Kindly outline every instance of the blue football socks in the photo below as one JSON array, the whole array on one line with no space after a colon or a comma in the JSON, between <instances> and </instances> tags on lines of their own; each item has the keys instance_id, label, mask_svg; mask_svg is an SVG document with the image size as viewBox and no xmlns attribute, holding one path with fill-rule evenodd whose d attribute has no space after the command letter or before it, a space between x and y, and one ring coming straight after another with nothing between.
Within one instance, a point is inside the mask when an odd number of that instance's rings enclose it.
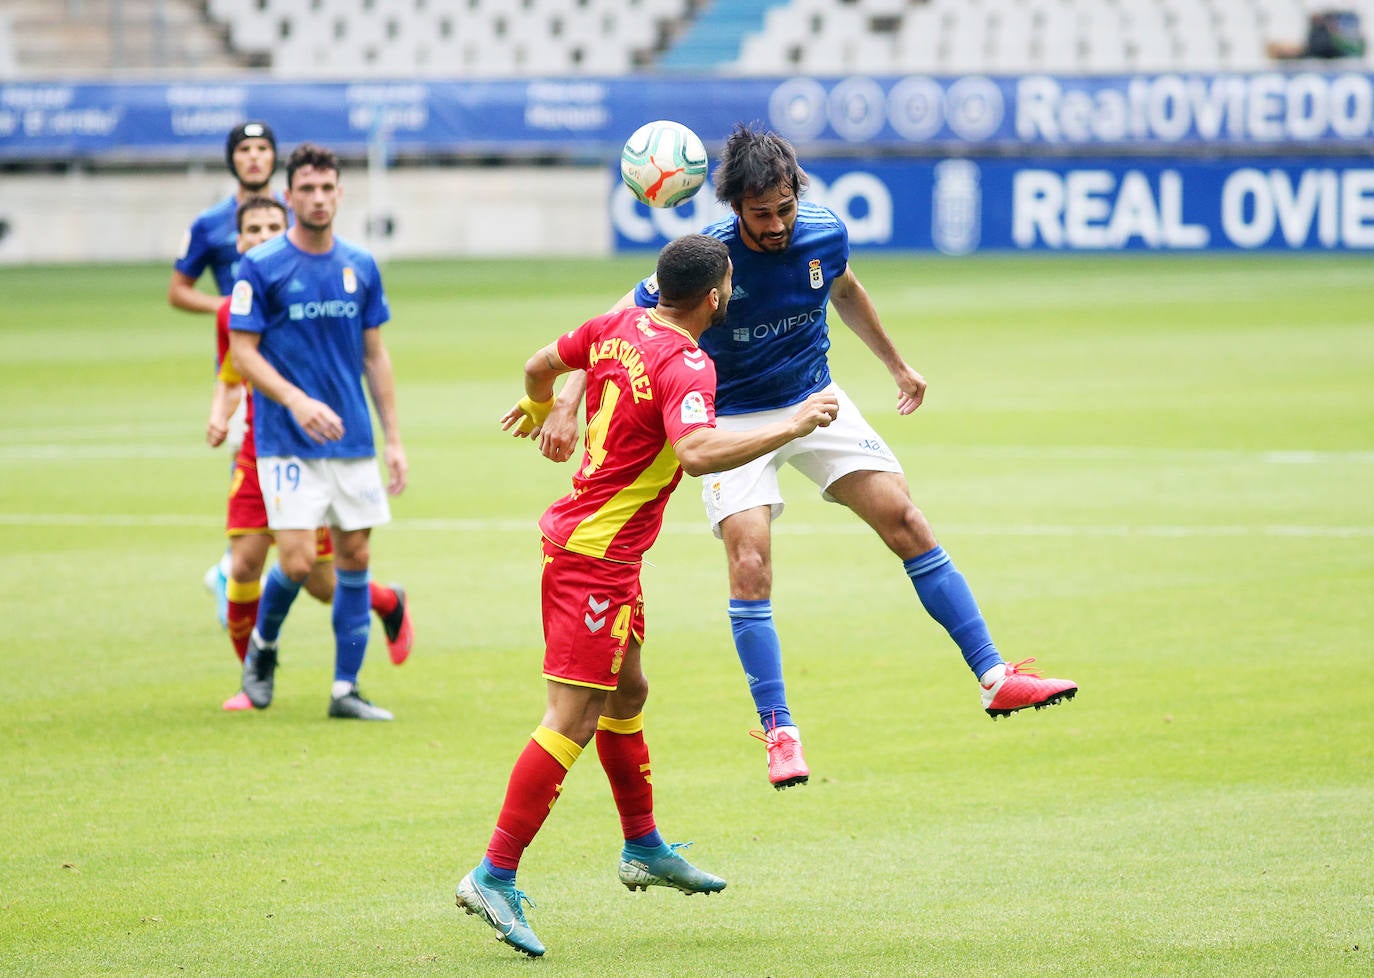
<instances>
[{"instance_id":1,"label":"blue football socks","mask_svg":"<svg viewBox=\"0 0 1374 978\"><path fill-rule=\"evenodd\" d=\"M261 594L256 629L260 638L269 646L275 645L278 639L281 626L300 590L303 582L293 581L283 572L279 564L274 564L270 570Z\"/></svg>"},{"instance_id":2,"label":"blue football socks","mask_svg":"<svg viewBox=\"0 0 1374 978\"><path fill-rule=\"evenodd\" d=\"M513 882L517 874L516 870L501 868L493 865L485 855L481 861L480 866L493 878L507 882Z\"/></svg>"},{"instance_id":3,"label":"blue football socks","mask_svg":"<svg viewBox=\"0 0 1374 978\"><path fill-rule=\"evenodd\" d=\"M657 829L653 829L649 834L633 839L629 839L625 840L628 845L632 845L645 850L656 850L665 845L663 838Z\"/></svg>"},{"instance_id":4,"label":"blue football socks","mask_svg":"<svg viewBox=\"0 0 1374 978\"><path fill-rule=\"evenodd\" d=\"M958 646L966 662L976 677L981 677L990 669L1003 661L991 638L988 628L966 581L942 547L938 547L904 561L904 567L923 605L932 618L944 627Z\"/></svg>"},{"instance_id":5,"label":"blue football socks","mask_svg":"<svg viewBox=\"0 0 1374 978\"><path fill-rule=\"evenodd\" d=\"M336 645L335 682L355 683L363 662L370 631L369 570L352 571L336 569L336 585L332 607L332 621Z\"/></svg>"},{"instance_id":6,"label":"blue football socks","mask_svg":"<svg viewBox=\"0 0 1374 978\"><path fill-rule=\"evenodd\" d=\"M729 615L738 656L745 673L758 714L766 731L778 726L789 726L793 723L787 703L783 677L780 641L774 624L770 600L748 600L732 598L729 603Z\"/></svg>"}]
</instances>

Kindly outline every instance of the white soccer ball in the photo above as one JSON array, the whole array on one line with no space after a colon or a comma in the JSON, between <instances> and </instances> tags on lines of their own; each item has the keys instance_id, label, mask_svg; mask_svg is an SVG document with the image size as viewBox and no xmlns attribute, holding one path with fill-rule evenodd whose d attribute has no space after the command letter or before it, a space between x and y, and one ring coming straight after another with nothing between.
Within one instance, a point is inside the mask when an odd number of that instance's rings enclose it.
<instances>
[{"instance_id":1,"label":"white soccer ball","mask_svg":"<svg viewBox=\"0 0 1374 978\"><path fill-rule=\"evenodd\" d=\"M703 143L693 131L680 123L668 120L659 120L642 125L625 142L621 156L621 179L638 200L652 207L661 208L675 207L692 197L704 183L707 172L707 156Z\"/></svg>"}]
</instances>

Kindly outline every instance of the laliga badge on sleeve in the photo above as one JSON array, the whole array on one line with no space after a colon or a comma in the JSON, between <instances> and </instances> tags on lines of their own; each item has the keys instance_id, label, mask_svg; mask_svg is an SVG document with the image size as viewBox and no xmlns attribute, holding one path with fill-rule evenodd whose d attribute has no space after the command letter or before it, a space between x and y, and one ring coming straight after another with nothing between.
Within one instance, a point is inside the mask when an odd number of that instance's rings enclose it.
<instances>
[{"instance_id":1,"label":"laliga badge on sleeve","mask_svg":"<svg viewBox=\"0 0 1374 978\"><path fill-rule=\"evenodd\" d=\"M252 311L253 289L250 283L245 280L240 280L235 283L231 294L230 311L231 315L247 315Z\"/></svg>"},{"instance_id":2,"label":"laliga badge on sleeve","mask_svg":"<svg viewBox=\"0 0 1374 978\"><path fill-rule=\"evenodd\" d=\"M705 403L703 396L700 392L692 391L685 395L680 405L680 420L684 425L695 424L705 424L708 420Z\"/></svg>"},{"instance_id":3,"label":"laliga badge on sleeve","mask_svg":"<svg viewBox=\"0 0 1374 978\"><path fill-rule=\"evenodd\" d=\"M812 259L809 264L809 277L810 287L814 290L820 290L824 285L821 267L820 259Z\"/></svg>"},{"instance_id":4,"label":"laliga badge on sleeve","mask_svg":"<svg viewBox=\"0 0 1374 978\"><path fill-rule=\"evenodd\" d=\"M342 273L343 281L343 286L346 293L352 294L357 291L357 281L355 272L351 267L345 266Z\"/></svg>"}]
</instances>

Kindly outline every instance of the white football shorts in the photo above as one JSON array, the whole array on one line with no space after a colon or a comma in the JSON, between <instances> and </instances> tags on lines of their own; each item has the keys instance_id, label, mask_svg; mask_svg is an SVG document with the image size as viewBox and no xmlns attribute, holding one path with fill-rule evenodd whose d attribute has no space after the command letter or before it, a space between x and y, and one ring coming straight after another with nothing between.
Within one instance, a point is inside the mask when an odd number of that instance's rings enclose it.
<instances>
[{"instance_id":1,"label":"white football shorts","mask_svg":"<svg viewBox=\"0 0 1374 978\"><path fill-rule=\"evenodd\" d=\"M770 506L772 520L779 517L785 507L779 484L779 471L789 463L820 487L823 500L835 502L827 488L840 478L855 471L903 472L900 463L841 388L832 383L825 391L836 394L840 406L837 417L829 426L816 428L813 432L753 461L726 472L705 475L701 478L703 503L714 535L721 537L720 523L728 516L760 506ZM717 416L717 427L724 431L746 431L768 423L787 419L797 410L796 406L745 414Z\"/></svg>"},{"instance_id":2,"label":"white football shorts","mask_svg":"<svg viewBox=\"0 0 1374 978\"><path fill-rule=\"evenodd\" d=\"M264 457L258 459L258 475L270 527L275 530L306 529L329 526L345 531L376 527L390 521L389 505L375 458L326 458Z\"/></svg>"}]
</instances>

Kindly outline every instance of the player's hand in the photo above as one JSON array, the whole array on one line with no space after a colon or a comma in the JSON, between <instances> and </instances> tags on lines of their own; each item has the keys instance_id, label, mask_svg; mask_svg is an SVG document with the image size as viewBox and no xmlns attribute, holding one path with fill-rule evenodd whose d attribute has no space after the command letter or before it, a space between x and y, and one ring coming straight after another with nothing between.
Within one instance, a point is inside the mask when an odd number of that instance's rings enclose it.
<instances>
[{"instance_id":1,"label":"player's hand","mask_svg":"<svg viewBox=\"0 0 1374 978\"><path fill-rule=\"evenodd\" d=\"M514 425L513 437L529 437L532 429L532 423L527 414L516 404L500 417L500 426L503 431L510 431Z\"/></svg>"},{"instance_id":2,"label":"player's hand","mask_svg":"<svg viewBox=\"0 0 1374 978\"><path fill-rule=\"evenodd\" d=\"M228 423L212 417L207 424L206 433L206 440L208 445L213 448L218 447L226 440L228 433Z\"/></svg>"},{"instance_id":3,"label":"player's hand","mask_svg":"<svg viewBox=\"0 0 1374 978\"><path fill-rule=\"evenodd\" d=\"M344 434L344 426L342 420L327 404L303 395L291 405L292 414L297 423L309 438L318 444L341 439Z\"/></svg>"},{"instance_id":4,"label":"player's hand","mask_svg":"<svg viewBox=\"0 0 1374 978\"><path fill-rule=\"evenodd\" d=\"M386 489L389 495L398 496L403 492L408 483L408 460L402 444L388 442L384 449L384 460L387 468L388 478Z\"/></svg>"},{"instance_id":5,"label":"player's hand","mask_svg":"<svg viewBox=\"0 0 1374 978\"><path fill-rule=\"evenodd\" d=\"M792 416L792 420L797 430L797 437L801 437L813 431L818 427L827 427L837 416L839 408L837 395L827 392L819 392L809 396Z\"/></svg>"},{"instance_id":6,"label":"player's hand","mask_svg":"<svg viewBox=\"0 0 1374 978\"><path fill-rule=\"evenodd\" d=\"M928 384L924 377L904 362L893 375L898 387L897 411L899 415L909 415L922 405Z\"/></svg>"},{"instance_id":7,"label":"player's hand","mask_svg":"<svg viewBox=\"0 0 1374 978\"><path fill-rule=\"evenodd\" d=\"M567 405L556 403L537 432L539 450L547 458L556 462L564 462L572 457L577 444L578 434L578 424L576 414L577 404Z\"/></svg>"},{"instance_id":8,"label":"player's hand","mask_svg":"<svg viewBox=\"0 0 1374 978\"><path fill-rule=\"evenodd\" d=\"M530 437L538 432L553 405L553 398L543 402L534 401L530 396L525 396L503 415L500 421L503 431L514 429L512 433L514 437Z\"/></svg>"}]
</instances>

